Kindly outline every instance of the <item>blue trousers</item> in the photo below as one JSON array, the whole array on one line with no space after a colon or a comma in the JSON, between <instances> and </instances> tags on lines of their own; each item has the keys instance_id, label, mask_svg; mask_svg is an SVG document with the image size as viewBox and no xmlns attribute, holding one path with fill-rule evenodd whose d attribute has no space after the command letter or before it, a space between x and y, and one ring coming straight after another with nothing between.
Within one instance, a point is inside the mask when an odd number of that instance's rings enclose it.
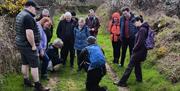
<instances>
[{"instance_id":1,"label":"blue trousers","mask_svg":"<svg viewBox=\"0 0 180 91\"><path fill-rule=\"evenodd\" d=\"M40 57L40 59L42 60L41 71L42 76L43 75L47 74L47 69L49 61L49 58L47 54L45 53L43 57Z\"/></svg>"}]
</instances>

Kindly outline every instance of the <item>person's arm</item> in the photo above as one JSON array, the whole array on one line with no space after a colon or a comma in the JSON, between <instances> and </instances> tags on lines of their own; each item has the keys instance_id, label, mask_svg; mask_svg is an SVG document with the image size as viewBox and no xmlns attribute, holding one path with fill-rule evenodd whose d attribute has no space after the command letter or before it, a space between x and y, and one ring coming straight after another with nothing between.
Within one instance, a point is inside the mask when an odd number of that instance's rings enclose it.
<instances>
[{"instance_id":1,"label":"person's arm","mask_svg":"<svg viewBox=\"0 0 180 91\"><path fill-rule=\"evenodd\" d=\"M80 60L83 61L88 61L88 51L85 47L81 52L79 56Z\"/></svg>"},{"instance_id":2,"label":"person's arm","mask_svg":"<svg viewBox=\"0 0 180 91\"><path fill-rule=\"evenodd\" d=\"M133 51L135 51L140 50L143 45L145 44L146 34L146 29L145 28L141 28L138 33L137 40L137 41L134 46Z\"/></svg>"},{"instance_id":3,"label":"person's arm","mask_svg":"<svg viewBox=\"0 0 180 91\"><path fill-rule=\"evenodd\" d=\"M95 31L99 31L98 30L100 26L100 22L98 18L96 16L96 25L94 29Z\"/></svg>"},{"instance_id":4,"label":"person's arm","mask_svg":"<svg viewBox=\"0 0 180 91\"><path fill-rule=\"evenodd\" d=\"M124 16L121 16L120 21L120 39L122 42L123 38L123 29L124 25L123 22L124 24L123 17Z\"/></svg>"},{"instance_id":5,"label":"person's arm","mask_svg":"<svg viewBox=\"0 0 180 91\"><path fill-rule=\"evenodd\" d=\"M56 33L58 38L61 38L61 33L62 29L61 31L62 27L62 21L60 21L57 28L57 32Z\"/></svg>"},{"instance_id":6,"label":"person's arm","mask_svg":"<svg viewBox=\"0 0 180 91\"><path fill-rule=\"evenodd\" d=\"M25 31L27 40L30 44L32 48L32 50L36 50L37 48L36 47L34 35L33 29L34 29L36 23L34 19L30 16L26 15L28 16L25 16L23 24L24 24Z\"/></svg>"},{"instance_id":7,"label":"person's arm","mask_svg":"<svg viewBox=\"0 0 180 91\"><path fill-rule=\"evenodd\" d=\"M26 37L28 41L32 47L32 50L36 50L37 49L35 43L34 38L34 34L32 29L26 29Z\"/></svg>"}]
</instances>

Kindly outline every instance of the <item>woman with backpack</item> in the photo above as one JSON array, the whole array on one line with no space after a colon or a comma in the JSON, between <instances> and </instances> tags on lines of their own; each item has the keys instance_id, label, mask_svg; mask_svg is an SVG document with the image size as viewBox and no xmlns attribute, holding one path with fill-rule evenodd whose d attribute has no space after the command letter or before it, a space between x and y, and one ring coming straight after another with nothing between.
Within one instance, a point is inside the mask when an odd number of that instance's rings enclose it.
<instances>
[{"instance_id":1,"label":"woman with backpack","mask_svg":"<svg viewBox=\"0 0 180 91\"><path fill-rule=\"evenodd\" d=\"M142 62L146 60L147 52L148 49L147 48L145 44L147 36L148 36L149 27L148 23L143 21L143 17L141 16L137 16L139 17L135 17L133 20L134 25L138 28L138 31L136 35L134 47L132 53L131 59L129 64L124 73L122 77L118 83L116 83L114 84L122 87L126 87L127 85L126 83L134 67L135 69L135 74L137 83L138 82L142 82L142 78L141 63Z\"/></svg>"},{"instance_id":2,"label":"woman with backpack","mask_svg":"<svg viewBox=\"0 0 180 91\"><path fill-rule=\"evenodd\" d=\"M112 18L110 22L109 23L109 28L108 29L110 33L110 37L112 42L113 50L113 58L114 56L113 62L114 64L118 64L119 63L120 53L121 44L120 35L120 14L117 12L116 12L112 14Z\"/></svg>"},{"instance_id":3,"label":"woman with backpack","mask_svg":"<svg viewBox=\"0 0 180 91\"><path fill-rule=\"evenodd\" d=\"M75 38L74 48L76 51L77 55L78 71L82 70L81 69L80 64L82 63L79 59L79 55L82 49L86 47L87 45L88 47L87 41L86 41L89 36L90 36L89 29L85 24L85 19L84 18L80 18L78 23L78 27L75 27L74 30L74 38L75 36L74 40Z\"/></svg>"}]
</instances>

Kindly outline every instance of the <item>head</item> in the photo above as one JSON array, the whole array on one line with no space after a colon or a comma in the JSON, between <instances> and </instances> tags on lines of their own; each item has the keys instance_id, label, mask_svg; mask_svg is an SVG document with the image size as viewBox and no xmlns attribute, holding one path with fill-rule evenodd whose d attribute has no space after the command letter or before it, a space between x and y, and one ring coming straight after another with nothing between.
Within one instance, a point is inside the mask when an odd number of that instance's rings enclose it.
<instances>
[{"instance_id":1,"label":"head","mask_svg":"<svg viewBox=\"0 0 180 91\"><path fill-rule=\"evenodd\" d=\"M84 18L80 18L78 22L80 28L82 28L85 24L85 19Z\"/></svg>"},{"instance_id":2,"label":"head","mask_svg":"<svg viewBox=\"0 0 180 91\"><path fill-rule=\"evenodd\" d=\"M72 17L72 14L70 12L66 12L64 15L64 16L67 22L68 20L68 22L71 21Z\"/></svg>"},{"instance_id":3,"label":"head","mask_svg":"<svg viewBox=\"0 0 180 91\"><path fill-rule=\"evenodd\" d=\"M52 45L57 48L62 48L63 46L63 41L60 39L58 38L54 40Z\"/></svg>"},{"instance_id":4,"label":"head","mask_svg":"<svg viewBox=\"0 0 180 91\"><path fill-rule=\"evenodd\" d=\"M138 16L133 19L133 22L136 27L140 27L144 21L142 15Z\"/></svg>"},{"instance_id":5,"label":"head","mask_svg":"<svg viewBox=\"0 0 180 91\"><path fill-rule=\"evenodd\" d=\"M43 17L40 21L40 23L44 29L50 29L52 25L52 22L50 18L48 17Z\"/></svg>"},{"instance_id":6,"label":"head","mask_svg":"<svg viewBox=\"0 0 180 91\"><path fill-rule=\"evenodd\" d=\"M89 12L89 16L91 17L95 16L95 11L92 9L90 9Z\"/></svg>"},{"instance_id":7,"label":"head","mask_svg":"<svg viewBox=\"0 0 180 91\"><path fill-rule=\"evenodd\" d=\"M123 15L126 17L130 17L131 13L130 15L130 9L127 7L123 7L121 10Z\"/></svg>"},{"instance_id":8,"label":"head","mask_svg":"<svg viewBox=\"0 0 180 91\"><path fill-rule=\"evenodd\" d=\"M93 36L89 36L87 39L88 45L96 44L96 38Z\"/></svg>"},{"instance_id":9,"label":"head","mask_svg":"<svg viewBox=\"0 0 180 91\"><path fill-rule=\"evenodd\" d=\"M120 14L117 12L116 12L112 14L112 17L113 21L118 22L119 22L120 18Z\"/></svg>"},{"instance_id":10,"label":"head","mask_svg":"<svg viewBox=\"0 0 180 91\"><path fill-rule=\"evenodd\" d=\"M75 18L76 14L73 10L71 13L73 18L74 16Z\"/></svg>"},{"instance_id":11,"label":"head","mask_svg":"<svg viewBox=\"0 0 180 91\"><path fill-rule=\"evenodd\" d=\"M65 17L63 13L59 19L60 21L65 19Z\"/></svg>"},{"instance_id":12,"label":"head","mask_svg":"<svg viewBox=\"0 0 180 91\"><path fill-rule=\"evenodd\" d=\"M49 11L50 10L44 9L43 9L42 13L42 17L49 17L50 16Z\"/></svg>"},{"instance_id":13,"label":"head","mask_svg":"<svg viewBox=\"0 0 180 91\"><path fill-rule=\"evenodd\" d=\"M35 1L29 0L25 3L24 8L25 6L25 10L26 9L32 13L32 14L36 15L37 10L39 10L39 5L38 7L37 3L33 2Z\"/></svg>"}]
</instances>

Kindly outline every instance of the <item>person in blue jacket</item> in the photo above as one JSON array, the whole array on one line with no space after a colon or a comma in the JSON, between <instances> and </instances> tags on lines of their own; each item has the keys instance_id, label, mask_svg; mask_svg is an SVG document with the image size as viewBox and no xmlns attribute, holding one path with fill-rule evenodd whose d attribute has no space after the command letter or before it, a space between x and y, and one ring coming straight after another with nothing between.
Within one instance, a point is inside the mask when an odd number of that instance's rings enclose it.
<instances>
[{"instance_id":1,"label":"person in blue jacket","mask_svg":"<svg viewBox=\"0 0 180 91\"><path fill-rule=\"evenodd\" d=\"M88 45L87 41L86 41L89 36L90 36L89 29L85 24L85 19L81 18L80 18L78 22L78 28L77 26L74 30L74 34L75 38L74 48L76 51L77 55L78 71L82 70L81 69L80 65L81 63L81 61L79 59L79 55L83 48L84 48Z\"/></svg>"},{"instance_id":2,"label":"person in blue jacket","mask_svg":"<svg viewBox=\"0 0 180 91\"><path fill-rule=\"evenodd\" d=\"M105 87L101 87L100 88L99 83L104 75L106 74L106 69L105 65L106 61L103 50L102 51L101 47L96 44L96 38L94 36L90 36L90 38L89 36L87 40L89 45L90 46L85 47L82 51L80 55L81 60L87 61L83 63L85 63L89 65L87 69L87 73L86 86L86 90L89 91L106 91L106 88Z\"/></svg>"},{"instance_id":3,"label":"person in blue jacket","mask_svg":"<svg viewBox=\"0 0 180 91\"><path fill-rule=\"evenodd\" d=\"M124 66L124 62L126 55L127 47L129 46L130 55L131 57L133 46L134 48L135 34L137 33L137 29L133 24L132 20L134 19L134 15L131 13L129 8L127 7L123 7L122 10L123 15L121 16L120 21L120 36L121 34L120 38L122 41L122 53L120 66L122 67Z\"/></svg>"}]
</instances>

